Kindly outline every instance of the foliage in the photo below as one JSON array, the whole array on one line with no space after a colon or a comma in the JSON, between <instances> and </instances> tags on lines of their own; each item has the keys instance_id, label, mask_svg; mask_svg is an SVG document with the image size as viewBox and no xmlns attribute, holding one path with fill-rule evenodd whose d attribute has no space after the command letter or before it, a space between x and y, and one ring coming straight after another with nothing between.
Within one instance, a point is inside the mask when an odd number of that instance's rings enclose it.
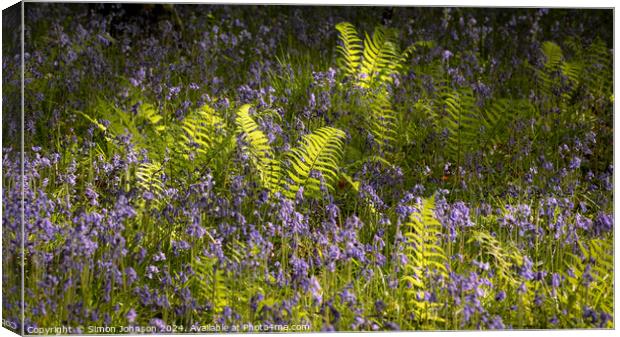
<instances>
[{"instance_id":1,"label":"foliage","mask_svg":"<svg viewBox=\"0 0 620 337\"><path fill-rule=\"evenodd\" d=\"M284 327L315 331L614 328L613 249L613 58L610 10L550 9L391 8L359 7L225 6L146 5L139 14L125 4L99 6L25 3L24 128L17 108L3 108L3 282L3 319L43 329L58 326L145 327L151 332L205 333L204 327L234 327L249 333ZM20 55L7 45L3 66L3 103L21 102ZM25 322L21 322L21 284L25 286ZM27 254L21 260L22 242Z\"/></svg>"}]
</instances>

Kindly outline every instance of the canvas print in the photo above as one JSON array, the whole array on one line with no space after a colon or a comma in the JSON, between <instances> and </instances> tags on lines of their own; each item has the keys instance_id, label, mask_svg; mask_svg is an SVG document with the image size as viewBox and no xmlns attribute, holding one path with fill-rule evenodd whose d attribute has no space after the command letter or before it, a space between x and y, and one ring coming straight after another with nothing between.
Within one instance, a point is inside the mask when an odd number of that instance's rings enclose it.
<instances>
[{"instance_id":1,"label":"canvas print","mask_svg":"<svg viewBox=\"0 0 620 337\"><path fill-rule=\"evenodd\" d=\"M384 6L249 5L25 2L3 10L2 171L2 327L26 335L250 332L283 332L514 329L614 329L613 92L613 9L576 8L471 8Z\"/></svg>"}]
</instances>

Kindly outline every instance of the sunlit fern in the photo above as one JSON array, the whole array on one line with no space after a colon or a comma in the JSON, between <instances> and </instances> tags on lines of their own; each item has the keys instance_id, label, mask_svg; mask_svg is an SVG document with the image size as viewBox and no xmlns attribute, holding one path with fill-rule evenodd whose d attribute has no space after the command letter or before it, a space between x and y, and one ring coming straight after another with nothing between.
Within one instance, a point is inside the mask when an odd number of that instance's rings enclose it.
<instances>
[{"instance_id":1,"label":"sunlit fern","mask_svg":"<svg viewBox=\"0 0 620 337\"><path fill-rule=\"evenodd\" d=\"M468 244L474 243L479 248L479 253L484 261L491 261L490 265L494 267L494 272L501 282L516 288L521 283L515 273L516 267L523 263L523 257L517 248L508 243L504 243L499 240L486 231L477 230L471 232L468 240Z\"/></svg>"},{"instance_id":2,"label":"sunlit fern","mask_svg":"<svg viewBox=\"0 0 620 337\"><path fill-rule=\"evenodd\" d=\"M401 66L400 61L400 52L397 44L395 31L379 26L377 26L371 38L367 33L365 34L363 56L360 67L360 74L366 74L361 79L366 86L370 86L378 79L382 82L393 82L392 75L398 72Z\"/></svg>"},{"instance_id":3,"label":"sunlit fern","mask_svg":"<svg viewBox=\"0 0 620 337\"><path fill-rule=\"evenodd\" d=\"M345 134L342 130L330 127L324 127L315 131L311 134L305 135L300 146L292 150L289 154L290 167L287 174L292 182L289 186L287 193L291 197L296 194L300 187L304 187L304 194L316 197L321 196L321 185L324 184L327 189L333 190L333 183L338 176L339 166L338 166L342 156ZM321 175L323 182L320 177L315 176L315 172Z\"/></svg>"},{"instance_id":4,"label":"sunlit fern","mask_svg":"<svg viewBox=\"0 0 620 337\"><path fill-rule=\"evenodd\" d=\"M353 24L343 22L336 25L336 29L339 31L341 44L337 46L339 56L337 60L338 67L360 87L369 90L362 101L363 109L370 109L369 113L364 115L366 126L374 141L380 148L380 152L389 153L389 144L394 141L395 119L395 112L392 106L390 94L385 84L393 83L394 75L399 73L407 59L415 49L414 44L401 53L397 40L395 31L381 26L376 27L372 37L366 33L363 42Z\"/></svg>"},{"instance_id":5,"label":"sunlit fern","mask_svg":"<svg viewBox=\"0 0 620 337\"><path fill-rule=\"evenodd\" d=\"M372 37L366 33L363 44L355 28L351 23L343 22L335 25L340 34L341 45L337 46L337 50L339 54L337 61L339 68L346 74L354 78L359 86L366 88L370 87L383 83L391 83L393 80L392 75L398 73L405 59L409 54L410 50L405 53L401 53L397 43L395 31L381 26L376 27Z\"/></svg>"},{"instance_id":6,"label":"sunlit fern","mask_svg":"<svg viewBox=\"0 0 620 337\"><path fill-rule=\"evenodd\" d=\"M196 152L200 154L207 154L210 149L222 138L219 132L219 128L223 126L223 119L219 117L211 107L204 105L203 107L191 113L183 120L182 125L183 130L181 145L184 154L187 158L189 153Z\"/></svg>"},{"instance_id":7,"label":"sunlit fern","mask_svg":"<svg viewBox=\"0 0 620 337\"><path fill-rule=\"evenodd\" d=\"M136 169L137 184L142 191L146 192L150 192L153 196L155 202L159 201L163 193L164 189L164 185L161 178L163 173L163 167L159 162L155 161L145 163L141 163Z\"/></svg>"},{"instance_id":8,"label":"sunlit fern","mask_svg":"<svg viewBox=\"0 0 620 337\"><path fill-rule=\"evenodd\" d=\"M462 162L466 154L484 150L491 150L507 142L512 121L519 117L532 117L538 112L527 100L499 99L487 102L483 106L478 105L472 90L468 88L454 89L443 86L434 102L434 107L429 108L426 104L422 104L421 109L428 112L439 131L447 131L447 149L446 153L450 159L458 163Z\"/></svg>"},{"instance_id":9,"label":"sunlit fern","mask_svg":"<svg viewBox=\"0 0 620 337\"><path fill-rule=\"evenodd\" d=\"M224 308L229 305L230 300L228 294L227 281L224 270L220 266L216 257L201 256L193 261L192 268L195 272L193 276L193 287L195 290L194 297L201 303L207 303L211 305L214 321L217 316L221 314Z\"/></svg>"},{"instance_id":10,"label":"sunlit fern","mask_svg":"<svg viewBox=\"0 0 620 337\"><path fill-rule=\"evenodd\" d=\"M493 149L504 144L508 141L513 121L524 118L532 118L537 116L538 111L528 99L515 99L499 98L491 101L484 105L478 112L477 121L472 128L478 132L477 138L478 150L488 150Z\"/></svg>"},{"instance_id":11,"label":"sunlit fern","mask_svg":"<svg viewBox=\"0 0 620 337\"><path fill-rule=\"evenodd\" d=\"M160 133L166 131L166 126L162 122L163 118L152 104L144 103L139 106L138 110L137 117L148 123L153 129Z\"/></svg>"},{"instance_id":12,"label":"sunlit fern","mask_svg":"<svg viewBox=\"0 0 620 337\"><path fill-rule=\"evenodd\" d=\"M404 268L404 274L402 278L407 303L418 321L422 325L442 322L445 320L437 315L442 304L424 300L425 292L442 287L437 281L429 279L429 275L436 275L441 280L448 280L448 259L443 249L439 244L442 233L442 226L435 216L435 197L433 196L422 201L420 212L411 214L408 221L404 226L404 236L406 240L405 252L407 257L407 262Z\"/></svg>"},{"instance_id":13,"label":"sunlit fern","mask_svg":"<svg viewBox=\"0 0 620 337\"><path fill-rule=\"evenodd\" d=\"M247 104L240 107L237 112L236 123L246 143L243 150L247 152L254 167L257 171L262 185L270 191L275 192L280 190L280 181L281 177L280 162L276 160L275 155L269 144L268 137L259 129L258 125L250 115L249 110L252 106Z\"/></svg>"},{"instance_id":14,"label":"sunlit fern","mask_svg":"<svg viewBox=\"0 0 620 337\"><path fill-rule=\"evenodd\" d=\"M464 154L473 148L474 144L478 142L479 119L478 118L479 110L475 103L475 99L472 90L468 89L455 90L446 87L441 91L437 108L433 110L434 118L442 128L447 129L448 133L447 153L450 155L451 159L458 163L462 161Z\"/></svg>"},{"instance_id":15,"label":"sunlit fern","mask_svg":"<svg viewBox=\"0 0 620 337\"><path fill-rule=\"evenodd\" d=\"M340 32L340 40L343 44L337 46L337 50L341 57L337 58L337 63L340 69L350 76L356 77L358 73L363 51L362 46L362 41L359 37L356 28L351 23L343 22L336 25L336 29Z\"/></svg>"},{"instance_id":16,"label":"sunlit fern","mask_svg":"<svg viewBox=\"0 0 620 337\"><path fill-rule=\"evenodd\" d=\"M577 254L570 253L566 255L565 264L566 269L562 273L564 279L567 284L563 286L561 291L558 296L561 303L571 316L581 317L583 306L587 305L591 308L609 313L613 313L614 289L613 282L614 276L613 253L613 245L610 239L594 238L596 239L585 240L577 242L579 249ZM590 279L587 285L585 283L586 279Z\"/></svg>"},{"instance_id":17,"label":"sunlit fern","mask_svg":"<svg viewBox=\"0 0 620 337\"><path fill-rule=\"evenodd\" d=\"M103 133L105 141L105 145L112 148L118 148L118 136L129 133L131 136L132 143L141 149L146 149L153 156L161 155L161 143L166 143L169 129L165 124L162 116L152 104L146 103L140 103L135 113L124 111L112 104L101 99L96 105L96 110L90 115L83 112L77 112L97 127ZM100 122L104 119L110 122L107 126Z\"/></svg>"},{"instance_id":18,"label":"sunlit fern","mask_svg":"<svg viewBox=\"0 0 620 337\"><path fill-rule=\"evenodd\" d=\"M545 98L540 101L544 109L573 110L565 116L574 122L595 122L596 120L593 110L601 110L602 107L611 105L612 73L612 53L601 40L596 40L587 47L583 47L580 42L575 39L567 39L566 44L568 53L566 55L560 46L553 42L545 41L540 49L544 59L543 67L532 67L538 83L539 97ZM587 98L577 101L581 102L577 106L574 101L579 97Z\"/></svg>"},{"instance_id":19,"label":"sunlit fern","mask_svg":"<svg viewBox=\"0 0 620 337\"><path fill-rule=\"evenodd\" d=\"M380 89L368 95L368 105L371 112L366 117L366 121L368 124L368 130L372 135L375 143L379 145L381 152L388 152L390 145L395 142L395 129L396 113L392 107L389 96L385 89Z\"/></svg>"}]
</instances>

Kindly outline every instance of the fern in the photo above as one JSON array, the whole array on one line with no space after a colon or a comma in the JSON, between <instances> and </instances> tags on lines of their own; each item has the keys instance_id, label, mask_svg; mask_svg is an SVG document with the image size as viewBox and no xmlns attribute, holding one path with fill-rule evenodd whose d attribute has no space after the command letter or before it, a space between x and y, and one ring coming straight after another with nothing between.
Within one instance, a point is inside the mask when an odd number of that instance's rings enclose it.
<instances>
[{"instance_id":1,"label":"fern","mask_svg":"<svg viewBox=\"0 0 620 337\"><path fill-rule=\"evenodd\" d=\"M434 111L435 119L440 120L442 126L448 130L448 137L447 152L459 165L462 161L465 153L474 147L478 141L479 119L478 117L479 113L478 108L475 104L475 99L471 90L467 89L456 90L448 89L441 92L439 103L439 110Z\"/></svg>"},{"instance_id":2,"label":"fern","mask_svg":"<svg viewBox=\"0 0 620 337\"><path fill-rule=\"evenodd\" d=\"M565 121L586 124L596 123L597 113L603 113L610 110L612 81L611 52L602 41L597 40L586 48L582 47L579 41L570 38L566 43L571 57L567 57L559 46L552 42L544 42L541 51L546 61L542 67L532 69L537 79L541 107L547 111L557 108L561 111L570 110L566 117Z\"/></svg>"},{"instance_id":3,"label":"fern","mask_svg":"<svg viewBox=\"0 0 620 337\"><path fill-rule=\"evenodd\" d=\"M562 274L568 285L563 287L563 291L558 296L565 309L574 315L573 317L581 317L581 311L584 305L588 305L594 309L601 310L609 313L613 312L613 281L614 277L613 254L613 248L611 240L597 238L584 241L577 241L579 251L578 254L569 253L565 260L566 270Z\"/></svg>"},{"instance_id":4,"label":"fern","mask_svg":"<svg viewBox=\"0 0 620 337\"><path fill-rule=\"evenodd\" d=\"M613 54L602 40L597 39L587 48L584 54L584 59L583 64L585 64L583 75L583 81L587 89L593 96L601 98L609 98L613 93Z\"/></svg>"},{"instance_id":5,"label":"fern","mask_svg":"<svg viewBox=\"0 0 620 337\"><path fill-rule=\"evenodd\" d=\"M161 123L163 118L157 111L153 105L146 103L139 105L137 117L143 120L142 121L146 122L157 132L161 133L166 131L166 126Z\"/></svg>"},{"instance_id":6,"label":"fern","mask_svg":"<svg viewBox=\"0 0 620 337\"><path fill-rule=\"evenodd\" d=\"M468 243L476 243L480 249L480 254L492 260L492 264L495 268L495 274L501 281L510 285L516 288L521 283L514 273L514 270L523 263L523 257L517 248L507 243L502 242L492 235L485 231L473 231L470 238L468 239Z\"/></svg>"},{"instance_id":7,"label":"fern","mask_svg":"<svg viewBox=\"0 0 620 337\"><path fill-rule=\"evenodd\" d=\"M338 67L347 74L354 77L357 75L359 66L361 61L362 49L362 41L359 37L356 28L350 23L347 22L337 23L336 28L340 33L340 40L343 44L337 46L337 51L342 56L337 59Z\"/></svg>"},{"instance_id":8,"label":"fern","mask_svg":"<svg viewBox=\"0 0 620 337\"><path fill-rule=\"evenodd\" d=\"M394 81L391 75L396 74L400 66L400 53L397 46L394 32L383 27L376 27L372 39L367 33L364 42L363 56L359 71L362 75L361 80L363 87L368 87L375 83L377 79L381 82L385 83Z\"/></svg>"},{"instance_id":9,"label":"fern","mask_svg":"<svg viewBox=\"0 0 620 337\"><path fill-rule=\"evenodd\" d=\"M149 163L142 163L137 167L136 171L137 185L144 191L152 193L155 198L155 200L159 200L163 192L164 185L161 179L163 168L161 164L157 161L153 161Z\"/></svg>"},{"instance_id":10,"label":"fern","mask_svg":"<svg viewBox=\"0 0 620 337\"><path fill-rule=\"evenodd\" d=\"M492 101L485 105L478 113L478 118L476 130L478 131L478 140L477 142L480 146L479 150L492 149L506 143L511 132L512 122L520 118L532 118L537 116L539 112L528 99L512 99L500 98Z\"/></svg>"},{"instance_id":11,"label":"fern","mask_svg":"<svg viewBox=\"0 0 620 337\"><path fill-rule=\"evenodd\" d=\"M532 117L537 114L537 110L527 100L497 99L486 103L482 106L478 105L471 89L466 88L454 89L443 87L434 103L435 107L431 107L428 103L419 102L420 109L429 114L435 126L441 131L447 131L447 153L450 159L458 163L462 163L466 154L484 150L492 150L507 142L511 123L519 117Z\"/></svg>"},{"instance_id":12,"label":"fern","mask_svg":"<svg viewBox=\"0 0 620 337\"><path fill-rule=\"evenodd\" d=\"M249 112L251 105L247 104L238 109L236 123L247 144L245 148L249 154L252 162L258 172L262 185L269 190L275 192L280 190L280 178L281 180L280 163L275 158L274 153L270 147L268 139L263 132L259 129L258 125L250 115Z\"/></svg>"},{"instance_id":13,"label":"fern","mask_svg":"<svg viewBox=\"0 0 620 337\"><path fill-rule=\"evenodd\" d=\"M390 143L395 142L395 128L396 113L393 109L386 90L382 89L375 93L370 95L370 100L369 104L371 112L368 116L369 129L374 138L375 142L380 145L380 148L384 151L388 149Z\"/></svg>"},{"instance_id":14,"label":"fern","mask_svg":"<svg viewBox=\"0 0 620 337\"><path fill-rule=\"evenodd\" d=\"M217 315L221 314L224 308L229 305L229 300L227 282L224 270L218 266L218 258L203 256L194 260L192 267L195 272L193 280L194 288L197 292L194 297L201 302L206 302L211 304L214 322Z\"/></svg>"},{"instance_id":15,"label":"fern","mask_svg":"<svg viewBox=\"0 0 620 337\"><path fill-rule=\"evenodd\" d=\"M391 75L396 74L402 67L402 65L411 52L412 48L408 48L405 53L401 53L396 42L396 36L395 32L384 27L376 27L372 37L366 34L362 46L362 41L359 36L357 31L353 25L347 22L343 22L336 25L336 29L339 31L341 44L337 46L337 51L340 56L337 60L337 65L345 74L356 79L356 84L363 88L368 88L377 85L379 86L385 83L390 83L394 80Z\"/></svg>"},{"instance_id":16,"label":"fern","mask_svg":"<svg viewBox=\"0 0 620 337\"><path fill-rule=\"evenodd\" d=\"M290 168L288 172L288 176L292 182L287 192L289 197L293 197L302 186L305 194L316 197L320 196L321 192L321 185L324 184L329 190L333 190L332 184L337 179L339 169L338 165L342 156L345 134L344 132L338 129L330 127L323 127L310 134L303 137L302 143L299 147L292 150L289 155ZM315 172L319 173L323 180L316 176Z\"/></svg>"},{"instance_id":17,"label":"fern","mask_svg":"<svg viewBox=\"0 0 620 337\"><path fill-rule=\"evenodd\" d=\"M188 154L195 151L202 154L207 154L209 150L213 148L214 144L220 141L222 137L218 135L219 129L223 124L223 120L215 114L215 111L210 107L206 105L188 115L183 121L182 128L184 132L180 144L185 156L188 157Z\"/></svg>"},{"instance_id":18,"label":"fern","mask_svg":"<svg viewBox=\"0 0 620 337\"><path fill-rule=\"evenodd\" d=\"M393 75L397 74L402 70L403 65L415 49L414 44L401 53L397 43L395 31L382 27L376 27L372 36L366 34L363 43L353 25L346 22L336 24L336 28L339 32L341 44L337 48L339 55L337 62L340 69L349 77L353 78L357 86L368 90L361 103L363 108L370 107L369 113L364 116L369 131L380 148L382 152L388 152L390 142L394 142L394 135L396 114L392 106L391 97L386 85L393 82Z\"/></svg>"},{"instance_id":19,"label":"fern","mask_svg":"<svg viewBox=\"0 0 620 337\"><path fill-rule=\"evenodd\" d=\"M563 57L563 53L561 47L551 41L547 41L543 43L541 48L543 55L544 53L545 61L544 67L550 71L554 71L558 69L561 65Z\"/></svg>"},{"instance_id":20,"label":"fern","mask_svg":"<svg viewBox=\"0 0 620 337\"><path fill-rule=\"evenodd\" d=\"M438 275L440 280L448 280L447 266L449 266L448 259L442 247L438 244L442 234L442 226L435 216L435 201L434 196L422 202L420 213L414 213L410 215L409 220L405 225L405 231L404 235L407 243L405 250L408 260L404 270L403 282L406 286L405 291L407 302L411 307L414 315L422 325L433 322L444 322L443 318L438 317L439 303L424 301L425 292L429 291L433 288L441 288L440 284L429 279L428 275Z\"/></svg>"}]
</instances>

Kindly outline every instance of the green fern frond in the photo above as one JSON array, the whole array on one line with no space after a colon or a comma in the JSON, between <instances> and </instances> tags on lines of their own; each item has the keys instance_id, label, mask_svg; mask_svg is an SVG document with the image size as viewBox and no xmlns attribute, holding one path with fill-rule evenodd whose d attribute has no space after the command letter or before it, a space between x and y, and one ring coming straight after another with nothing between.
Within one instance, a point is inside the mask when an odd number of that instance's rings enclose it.
<instances>
[{"instance_id":1,"label":"green fern frond","mask_svg":"<svg viewBox=\"0 0 620 337\"><path fill-rule=\"evenodd\" d=\"M148 103L144 103L139 106L137 116L142 119L154 128L154 130L160 133L166 131L166 126L160 122L162 122L163 118L157 111L153 105Z\"/></svg>"},{"instance_id":2,"label":"green fern frond","mask_svg":"<svg viewBox=\"0 0 620 337\"><path fill-rule=\"evenodd\" d=\"M450 89L444 90L440 93L439 110L435 112L436 118L440 118L443 126L448 130L448 135L447 152L453 159L459 162L463 159L465 153L472 149L479 142L478 133L480 125L479 114L479 110L475 103L475 99L471 89L466 89L456 90Z\"/></svg>"},{"instance_id":3,"label":"green fern frond","mask_svg":"<svg viewBox=\"0 0 620 337\"><path fill-rule=\"evenodd\" d=\"M224 308L229 305L229 300L226 276L224 270L219 266L217 258L213 257L202 256L193 261L192 267L195 272L193 279L193 285L196 292L194 295L197 300L203 303L207 302L211 304L214 320L217 315L221 314Z\"/></svg>"},{"instance_id":4,"label":"green fern frond","mask_svg":"<svg viewBox=\"0 0 620 337\"><path fill-rule=\"evenodd\" d=\"M395 40L395 36L394 32L383 27L377 27L371 38L367 33L364 42L363 56L359 72L362 76L361 81L364 87L369 87L375 82L377 78L384 83L391 83L393 79L390 75L396 73L399 66L400 54Z\"/></svg>"},{"instance_id":5,"label":"green fern frond","mask_svg":"<svg viewBox=\"0 0 620 337\"><path fill-rule=\"evenodd\" d=\"M161 179L163 171L163 167L159 162L155 161L151 161L150 163L142 163L137 167L136 172L137 184L142 190L147 191L153 194L155 198L155 200L159 200L163 192L164 185Z\"/></svg>"},{"instance_id":6,"label":"green fern frond","mask_svg":"<svg viewBox=\"0 0 620 337\"><path fill-rule=\"evenodd\" d=\"M236 123L247 144L245 150L249 153L250 158L260 177L261 182L265 188L273 192L280 190L280 182L281 176L280 163L275 159L275 155L270 146L268 139L260 129L258 125L250 115L249 112L251 105L247 104L238 109Z\"/></svg>"},{"instance_id":7,"label":"green fern frond","mask_svg":"<svg viewBox=\"0 0 620 337\"><path fill-rule=\"evenodd\" d=\"M342 71L351 76L356 76L360 64L362 53L362 40L359 38L358 33L354 26L350 23L347 22L337 23L336 28L340 34L340 40L343 44L337 46L337 52L341 55L337 60L337 65Z\"/></svg>"},{"instance_id":8,"label":"green fern frond","mask_svg":"<svg viewBox=\"0 0 620 337\"><path fill-rule=\"evenodd\" d=\"M404 49L399 58L398 66L397 70L399 71L403 68L402 67L418 48L432 48L435 46L435 42L431 40L419 40L421 41L417 41L406 48Z\"/></svg>"},{"instance_id":9,"label":"green fern frond","mask_svg":"<svg viewBox=\"0 0 620 337\"><path fill-rule=\"evenodd\" d=\"M439 303L424 301L424 293L433 289L441 289L441 284L429 278L429 274L438 276L440 280L447 280L449 261L443 249L439 244L442 234L442 227L435 215L435 195L422 201L420 212L411 214L408 221L404 226L404 235L407 244L405 250L408 260L405 266L402 280L405 285L405 291L407 302L411 307L416 318L422 325L432 322L442 322L444 318L438 317Z\"/></svg>"},{"instance_id":10,"label":"green fern frond","mask_svg":"<svg viewBox=\"0 0 620 337\"><path fill-rule=\"evenodd\" d=\"M287 192L289 197L293 197L302 186L304 189L304 194L316 197L321 196L321 184L324 183L329 190L333 190L333 182L337 179L339 168L338 166L343 153L345 133L338 129L330 127L323 127L310 134L303 137L302 143L299 147L294 149L289 153L290 167L288 171L288 175L292 182ZM324 182L318 178L313 176L313 172L319 172Z\"/></svg>"},{"instance_id":11,"label":"green fern frond","mask_svg":"<svg viewBox=\"0 0 620 337\"><path fill-rule=\"evenodd\" d=\"M551 71L556 70L560 66L563 59L563 53L561 47L553 42L549 41L545 41L542 46L541 50L545 58L545 68L551 70Z\"/></svg>"},{"instance_id":12,"label":"green fern frond","mask_svg":"<svg viewBox=\"0 0 620 337\"><path fill-rule=\"evenodd\" d=\"M218 128L223 125L223 120L216 114L214 109L206 105L191 113L183 120L182 125L183 134L181 136L182 140L181 145L185 157L187 158L189 153L194 152L194 151L205 155L214 145L221 138L218 134Z\"/></svg>"},{"instance_id":13,"label":"green fern frond","mask_svg":"<svg viewBox=\"0 0 620 337\"><path fill-rule=\"evenodd\" d=\"M584 72L583 81L588 91L596 97L608 98L613 92L613 54L602 40L597 39L587 48L584 54Z\"/></svg>"},{"instance_id":14,"label":"green fern frond","mask_svg":"<svg viewBox=\"0 0 620 337\"><path fill-rule=\"evenodd\" d=\"M492 265L495 269L495 273L500 280L500 281L515 287L519 286L520 282L521 282L514 272L516 266L521 266L523 259L523 257L517 248L513 246L509 243L505 243L500 241L489 233L485 231L473 231L467 243L476 243L480 250L480 254L486 258L493 261Z\"/></svg>"},{"instance_id":15,"label":"green fern frond","mask_svg":"<svg viewBox=\"0 0 620 337\"><path fill-rule=\"evenodd\" d=\"M582 317L582 311L584 306L609 313L613 312L614 293L613 278L614 280L613 245L612 238L595 238L587 240L581 240L577 242L577 253L566 253L563 259L565 268L560 272L564 283L556 295L567 317ZM613 327L613 322L609 322L607 327Z\"/></svg>"},{"instance_id":16,"label":"green fern frond","mask_svg":"<svg viewBox=\"0 0 620 337\"><path fill-rule=\"evenodd\" d=\"M339 31L341 44L337 46L337 50L339 57L337 60L338 67L348 76L354 78L358 86L365 88L380 86L393 81L392 75L397 73L402 69L403 65L415 48L415 46L408 48L402 54L398 45L395 31L381 26L376 27L372 36L365 34L363 44L354 26L347 22L343 22L336 25L336 29Z\"/></svg>"},{"instance_id":17,"label":"green fern frond","mask_svg":"<svg viewBox=\"0 0 620 337\"><path fill-rule=\"evenodd\" d=\"M384 88L371 95L369 104L371 112L368 116L369 122L369 129L375 140L384 151L389 145L389 143L395 141L395 129L396 113L393 109L387 92Z\"/></svg>"},{"instance_id":18,"label":"green fern frond","mask_svg":"<svg viewBox=\"0 0 620 337\"><path fill-rule=\"evenodd\" d=\"M567 77L571 83L574 88L579 85L582 76L583 66L580 62L563 62L560 67L563 75Z\"/></svg>"}]
</instances>

